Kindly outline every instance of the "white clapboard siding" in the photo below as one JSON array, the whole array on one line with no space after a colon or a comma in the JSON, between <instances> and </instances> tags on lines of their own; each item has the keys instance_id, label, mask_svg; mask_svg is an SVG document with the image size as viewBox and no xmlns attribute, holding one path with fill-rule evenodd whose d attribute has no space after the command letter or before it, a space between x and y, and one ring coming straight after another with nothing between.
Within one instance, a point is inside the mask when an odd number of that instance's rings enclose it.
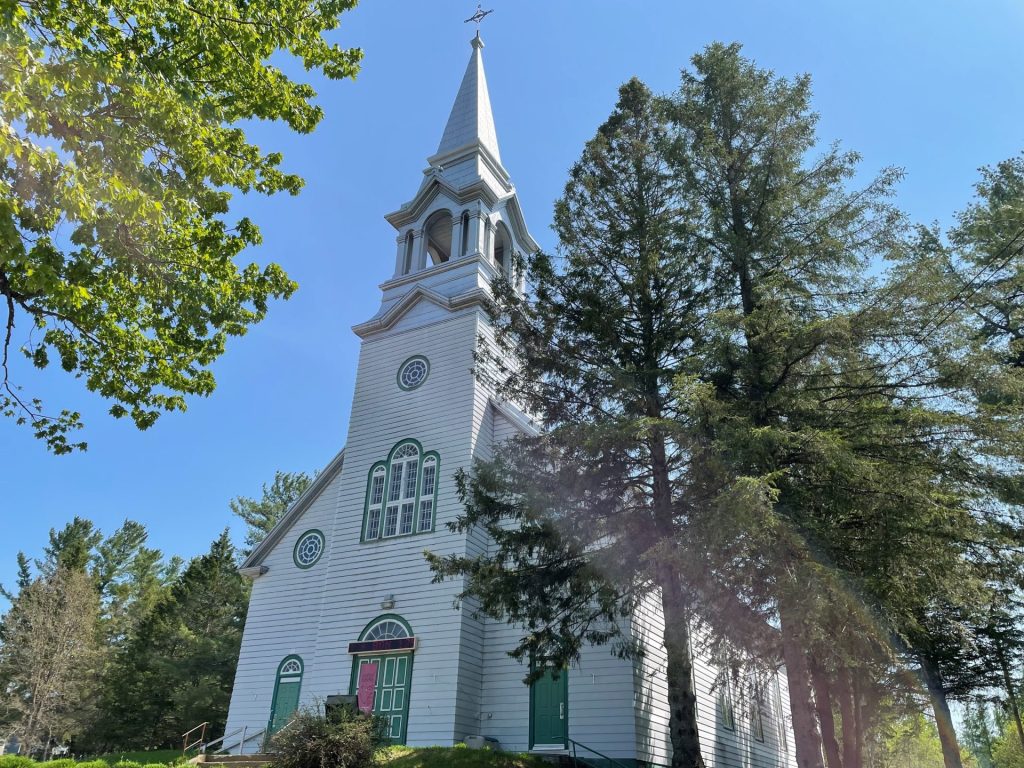
<instances>
[{"instance_id":1,"label":"white clapboard siding","mask_svg":"<svg viewBox=\"0 0 1024 768\"><path fill-rule=\"evenodd\" d=\"M246 725L251 733L267 726L278 667L285 656L297 653L304 661L303 694L309 690L308 682L315 673L316 642L326 570L325 565L334 541L327 535L326 550L319 563L309 570L297 569L291 556L298 536L314 527L327 534L332 528L339 482L337 475L310 505L300 521L292 527L263 563L270 569L253 584L225 732L230 734ZM259 744L258 740L246 744L246 752L257 751Z\"/></svg>"},{"instance_id":2,"label":"white clapboard siding","mask_svg":"<svg viewBox=\"0 0 1024 768\"><path fill-rule=\"evenodd\" d=\"M703 755L708 768L788 768L795 765L784 670L780 677L782 712L777 711L773 680L769 682L762 714L764 742L754 739L749 715L750 697L737 691L734 702L735 728L731 731L723 725L718 693L719 670L709 659L699 630L694 632L693 644L694 662L694 682L697 698L698 731ZM671 758L668 730L669 716L667 699L666 656L662 640L664 625L659 595L655 593L647 597L634 615L632 624L636 636L644 642L645 654L636 664L637 704L635 715L637 726L636 756L654 765L669 765Z\"/></svg>"},{"instance_id":3,"label":"white clapboard siding","mask_svg":"<svg viewBox=\"0 0 1024 768\"><path fill-rule=\"evenodd\" d=\"M612 757L629 759L634 757L635 727L633 712L633 674L631 662L613 656L609 647L584 647L579 664L568 671L568 699L569 737ZM529 750L529 689L523 681L529 670L527 662L520 663L508 654L517 644L523 633L522 628L490 619L486 624L485 669L479 733L498 739L502 749L520 751Z\"/></svg>"},{"instance_id":4,"label":"white clapboard siding","mask_svg":"<svg viewBox=\"0 0 1024 768\"><path fill-rule=\"evenodd\" d=\"M366 340L362 347L338 503L329 576L324 588L324 610L320 620L317 659L322 671L314 688L325 696L340 684L347 691L353 663L346 646L382 610L379 603L392 593L397 603L393 611L410 623L419 643L413 662L407 742L411 744L452 744L464 737L479 708L480 629L468 613L452 608L459 585L452 582L436 584L422 554L425 548L440 554L464 554L467 540L444 527L461 512L452 475L471 461L476 383L470 371L479 318L475 309L454 314L422 301L423 314L407 313L388 334ZM399 440L409 437L419 440L425 450L441 454L435 532L360 544L368 472L374 463L384 459ZM430 376L420 388L407 393L397 387L394 376L403 361L416 353L430 359ZM440 313L440 322L429 322L434 311Z\"/></svg>"}]
</instances>

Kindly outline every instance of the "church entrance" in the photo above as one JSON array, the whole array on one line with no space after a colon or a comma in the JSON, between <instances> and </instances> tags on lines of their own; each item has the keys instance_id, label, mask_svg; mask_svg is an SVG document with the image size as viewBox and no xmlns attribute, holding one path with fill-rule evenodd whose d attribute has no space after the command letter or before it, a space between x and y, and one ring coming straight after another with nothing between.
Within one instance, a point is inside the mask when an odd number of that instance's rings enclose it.
<instances>
[{"instance_id":1,"label":"church entrance","mask_svg":"<svg viewBox=\"0 0 1024 768\"><path fill-rule=\"evenodd\" d=\"M568 675L567 670L545 665L543 675L530 686L530 748L538 750L559 750L568 748Z\"/></svg>"},{"instance_id":2,"label":"church entrance","mask_svg":"<svg viewBox=\"0 0 1024 768\"><path fill-rule=\"evenodd\" d=\"M268 735L272 735L288 724L298 707L303 669L302 659L296 655L289 655L279 665L272 700L270 717L267 729Z\"/></svg>"},{"instance_id":3,"label":"church entrance","mask_svg":"<svg viewBox=\"0 0 1024 768\"><path fill-rule=\"evenodd\" d=\"M360 635L360 640L349 644L349 653L353 655L353 664L350 693L356 695L359 709L386 718L390 725L388 741L393 744L404 744L407 732L413 657L416 641L408 624L398 616L390 615L379 617L369 624Z\"/></svg>"},{"instance_id":4,"label":"church entrance","mask_svg":"<svg viewBox=\"0 0 1024 768\"><path fill-rule=\"evenodd\" d=\"M363 680L367 688L372 684L372 702L370 706L372 713L387 718L390 724L389 741L395 744L404 744L407 726L412 654L358 657L357 694L363 686ZM363 703L362 697L360 703L361 707Z\"/></svg>"}]
</instances>

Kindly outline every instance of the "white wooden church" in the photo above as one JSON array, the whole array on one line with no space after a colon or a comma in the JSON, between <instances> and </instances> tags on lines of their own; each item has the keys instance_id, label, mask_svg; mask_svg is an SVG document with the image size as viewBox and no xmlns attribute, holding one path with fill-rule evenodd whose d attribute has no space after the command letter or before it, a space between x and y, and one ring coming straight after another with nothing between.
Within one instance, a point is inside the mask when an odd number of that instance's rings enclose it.
<instances>
[{"instance_id":1,"label":"white wooden church","mask_svg":"<svg viewBox=\"0 0 1024 768\"><path fill-rule=\"evenodd\" d=\"M577 668L524 685L527 669L507 655L519 636L517 628L452 608L460 583L433 583L422 552L477 554L488 546L479 534L454 535L444 526L461 512L452 475L519 430L535 429L525 414L498 399L471 373L473 350L489 324L482 307L494 276L509 268L513 254L536 251L499 150L478 36L442 137L413 199L385 217L397 231L393 273L383 284L380 311L353 329L362 340L347 442L240 570L254 582L226 728L227 734L280 729L298 707L324 702L329 695L357 694L360 706L390 718L392 741L412 745L452 745L472 736L491 737L504 750L602 754L625 765L666 766L670 759L661 618L654 607L633 617L630 631L651 638L643 661L621 660L602 647L586 649ZM756 695L741 695L734 675L720 675L709 662L698 659L695 675L701 740L708 766L795 766L784 677L749 687ZM259 738L232 745L235 752L257 752Z\"/></svg>"}]
</instances>

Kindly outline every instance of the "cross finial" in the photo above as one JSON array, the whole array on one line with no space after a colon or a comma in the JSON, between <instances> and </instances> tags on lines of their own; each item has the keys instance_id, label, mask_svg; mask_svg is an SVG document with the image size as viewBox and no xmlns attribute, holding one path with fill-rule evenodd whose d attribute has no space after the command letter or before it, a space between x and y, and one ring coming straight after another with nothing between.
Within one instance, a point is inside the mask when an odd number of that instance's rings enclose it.
<instances>
[{"instance_id":1,"label":"cross finial","mask_svg":"<svg viewBox=\"0 0 1024 768\"><path fill-rule=\"evenodd\" d=\"M476 24L478 36L479 34L479 29L481 21L489 14L493 13L493 9L483 11L481 4L478 3L476 12L470 17L464 21L464 23L475 22Z\"/></svg>"}]
</instances>

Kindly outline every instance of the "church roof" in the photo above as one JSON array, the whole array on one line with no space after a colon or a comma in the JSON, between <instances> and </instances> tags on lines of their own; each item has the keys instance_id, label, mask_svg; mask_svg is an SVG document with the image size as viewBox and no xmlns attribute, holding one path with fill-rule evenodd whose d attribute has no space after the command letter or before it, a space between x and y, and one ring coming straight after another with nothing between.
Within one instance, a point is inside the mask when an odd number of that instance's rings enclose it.
<instances>
[{"instance_id":1,"label":"church roof","mask_svg":"<svg viewBox=\"0 0 1024 768\"><path fill-rule=\"evenodd\" d=\"M262 574L267 568L259 569L267 556L332 480L340 473L343 467L345 450L343 448L322 471L318 473L312 482L291 506L267 535L252 551L239 568L242 574L249 577L255 577Z\"/></svg>"},{"instance_id":2,"label":"church roof","mask_svg":"<svg viewBox=\"0 0 1024 768\"><path fill-rule=\"evenodd\" d=\"M479 143L500 163L498 144L481 52L484 45L479 33L471 42L473 51L449 117L436 155L445 155L467 145Z\"/></svg>"}]
</instances>

